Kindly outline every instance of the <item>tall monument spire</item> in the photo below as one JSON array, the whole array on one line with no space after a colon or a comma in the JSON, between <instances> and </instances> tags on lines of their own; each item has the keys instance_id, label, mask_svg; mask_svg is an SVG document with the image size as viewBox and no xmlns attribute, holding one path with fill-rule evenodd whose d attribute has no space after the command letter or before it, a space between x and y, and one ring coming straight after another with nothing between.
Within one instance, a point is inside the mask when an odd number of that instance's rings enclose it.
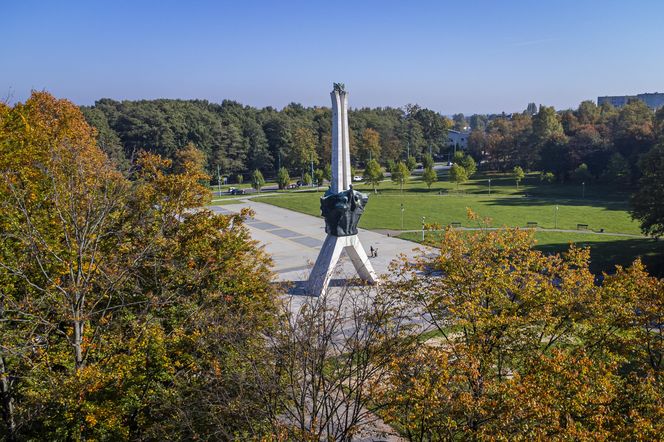
<instances>
[{"instance_id":1,"label":"tall monument spire","mask_svg":"<svg viewBox=\"0 0 664 442\"><path fill-rule=\"evenodd\" d=\"M331 93L333 117L332 126L332 177L331 188L334 193L337 193L349 189L351 184L351 175L349 143L348 110L348 95L343 84L335 83Z\"/></svg>"},{"instance_id":2,"label":"tall monument spire","mask_svg":"<svg viewBox=\"0 0 664 442\"><path fill-rule=\"evenodd\" d=\"M352 189L350 160L347 94L343 83L335 83L331 94L333 115L332 134L332 180L330 188L321 199L321 210L325 219L327 236L308 279L308 287L311 294L317 296L325 293L341 253L345 250L360 277L367 282L373 284L377 282L377 277L357 235L357 225L369 197Z\"/></svg>"}]
</instances>

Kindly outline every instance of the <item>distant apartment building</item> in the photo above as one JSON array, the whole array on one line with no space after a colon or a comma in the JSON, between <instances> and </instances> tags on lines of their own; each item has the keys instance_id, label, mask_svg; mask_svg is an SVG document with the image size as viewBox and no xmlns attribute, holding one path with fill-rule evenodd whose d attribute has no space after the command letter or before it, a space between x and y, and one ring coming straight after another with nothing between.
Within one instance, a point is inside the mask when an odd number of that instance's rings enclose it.
<instances>
[{"instance_id":1,"label":"distant apartment building","mask_svg":"<svg viewBox=\"0 0 664 442\"><path fill-rule=\"evenodd\" d=\"M664 93L645 93L632 96L606 96L598 97L597 101L598 107L605 103L608 103L618 108L625 106L629 101L637 99L642 101L650 108L654 110L664 106Z\"/></svg>"},{"instance_id":2,"label":"distant apartment building","mask_svg":"<svg viewBox=\"0 0 664 442\"><path fill-rule=\"evenodd\" d=\"M455 147L462 149L466 149L468 145L468 138L471 132L465 131L448 130L448 147Z\"/></svg>"}]
</instances>

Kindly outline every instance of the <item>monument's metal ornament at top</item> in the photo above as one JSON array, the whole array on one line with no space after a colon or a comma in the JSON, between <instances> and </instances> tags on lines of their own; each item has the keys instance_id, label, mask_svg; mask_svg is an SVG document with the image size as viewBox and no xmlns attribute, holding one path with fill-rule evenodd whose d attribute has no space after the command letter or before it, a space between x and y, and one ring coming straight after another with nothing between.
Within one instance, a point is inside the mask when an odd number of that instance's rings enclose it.
<instances>
[{"instance_id":1,"label":"monument's metal ornament at top","mask_svg":"<svg viewBox=\"0 0 664 442\"><path fill-rule=\"evenodd\" d=\"M377 282L377 277L357 236L357 225L369 197L352 189L351 180L347 92L343 83L334 83L331 94L333 115L332 134L332 179L330 188L321 199L321 212L325 219L327 236L309 278L308 284L310 293L314 295L324 294L328 286L338 260L343 250L347 252L359 276L367 282L372 284Z\"/></svg>"}]
</instances>

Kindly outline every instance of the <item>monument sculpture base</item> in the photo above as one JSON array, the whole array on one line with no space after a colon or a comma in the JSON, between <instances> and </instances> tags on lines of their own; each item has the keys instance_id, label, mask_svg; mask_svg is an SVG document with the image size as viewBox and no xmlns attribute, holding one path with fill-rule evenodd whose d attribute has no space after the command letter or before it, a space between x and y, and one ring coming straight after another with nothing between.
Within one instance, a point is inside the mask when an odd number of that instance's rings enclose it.
<instances>
[{"instance_id":1,"label":"monument sculpture base","mask_svg":"<svg viewBox=\"0 0 664 442\"><path fill-rule=\"evenodd\" d=\"M348 254L360 278L371 284L377 283L377 276L373 269L357 235L343 236L339 236L327 235L315 264L310 274L308 281L308 288L310 293L315 296L324 295L326 291L334 270L343 250Z\"/></svg>"}]
</instances>

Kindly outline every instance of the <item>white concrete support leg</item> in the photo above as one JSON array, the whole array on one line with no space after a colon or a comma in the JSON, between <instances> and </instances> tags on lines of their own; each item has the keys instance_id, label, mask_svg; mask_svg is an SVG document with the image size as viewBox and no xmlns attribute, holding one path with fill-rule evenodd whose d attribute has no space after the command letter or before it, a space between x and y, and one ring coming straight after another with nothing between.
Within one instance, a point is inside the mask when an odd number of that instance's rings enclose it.
<instances>
[{"instance_id":1,"label":"white concrete support leg","mask_svg":"<svg viewBox=\"0 0 664 442\"><path fill-rule=\"evenodd\" d=\"M310 274L308 281L308 289L311 294L317 296L325 294L335 269L337 263L343 250L346 250L360 278L371 284L377 283L377 276L361 244L357 235L343 237L339 237L328 235L325 240L315 264Z\"/></svg>"},{"instance_id":2,"label":"white concrete support leg","mask_svg":"<svg viewBox=\"0 0 664 442\"><path fill-rule=\"evenodd\" d=\"M369 283L374 284L377 282L377 276L361 243L357 235L346 237L349 244L344 247L351 260L360 278Z\"/></svg>"},{"instance_id":3,"label":"white concrete support leg","mask_svg":"<svg viewBox=\"0 0 664 442\"><path fill-rule=\"evenodd\" d=\"M338 241L339 237L327 235L313 268L312 268L307 284L310 294L315 296L324 295L329 283L339 258L343 249L343 245Z\"/></svg>"}]
</instances>

